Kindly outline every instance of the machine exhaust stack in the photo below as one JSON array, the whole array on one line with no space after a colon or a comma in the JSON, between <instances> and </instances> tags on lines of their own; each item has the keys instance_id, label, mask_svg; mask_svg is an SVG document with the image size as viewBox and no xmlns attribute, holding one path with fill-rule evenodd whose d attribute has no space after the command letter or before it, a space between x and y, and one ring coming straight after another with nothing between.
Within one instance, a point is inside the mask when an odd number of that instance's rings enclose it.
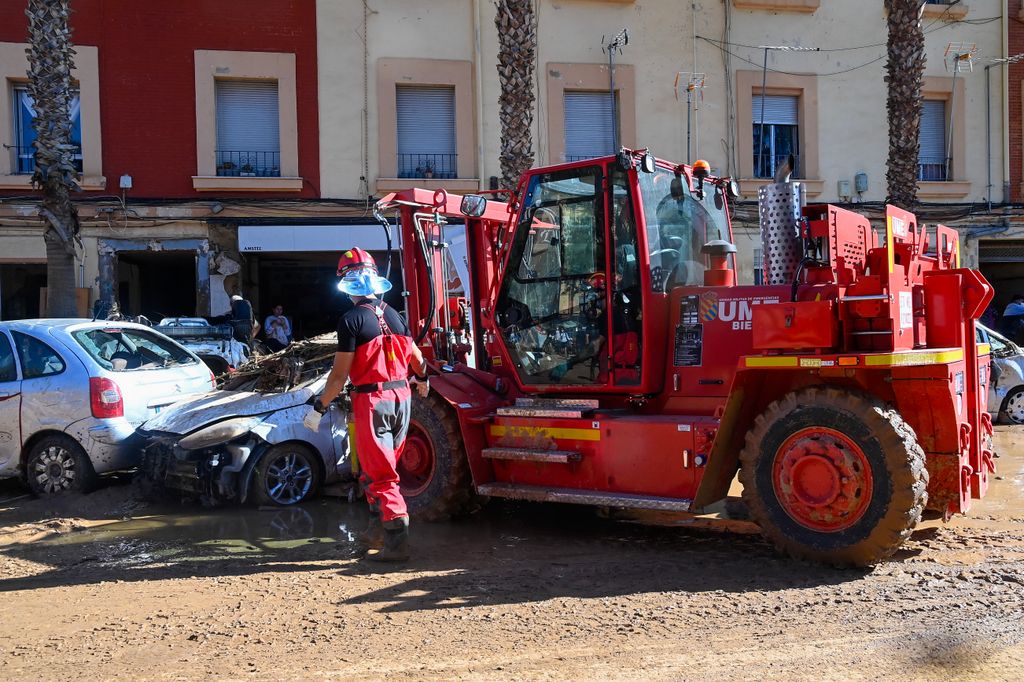
<instances>
[{"instance_id":1,"label":"machine exhaust stack","mask_svg":"<svg viewBox=\"0 0 1024 682\"><path fill-rule=\"evenodd\" d=\"M768 285L783 285L792 283L801 257L801 243L799 229L803 199L803 183L783 181L763 186L759 190L759 218L762 243L763 270L765 279L764 283Z\"/></svg>"}]
</instances>

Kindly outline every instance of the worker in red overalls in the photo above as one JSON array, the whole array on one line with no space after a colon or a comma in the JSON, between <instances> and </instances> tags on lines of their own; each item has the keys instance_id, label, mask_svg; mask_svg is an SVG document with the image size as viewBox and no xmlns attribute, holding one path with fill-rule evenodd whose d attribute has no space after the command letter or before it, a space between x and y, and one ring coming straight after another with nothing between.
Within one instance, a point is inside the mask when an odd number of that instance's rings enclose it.
<instances>
[{"instance_id":1,"label":"worker in red overalls","mask_svg":"<svg viewBox=\"0 0 1024 682\"><path fill-rule=\"evenodd\" d=\"M371 514L371 522L383 525L383 548L371 550L367 558L383 561L403 561L409 559L408 540L409 520L405 501L400 492L397 464L403 450L411 416L410 378L422 397L429 392L426 362L411 337L408 326L398 312L376 297L391 289L391 283L379 275L373 257L363 249L353 248L343 253L338 263L339 289L353 299L355 307L344 315L338 325L338 346L333 365L324 389L307 418L317 422L330 403L343 389L347 379L351 379L352 412L355 423L355 444Z\"/></svg>"}]
</instances>

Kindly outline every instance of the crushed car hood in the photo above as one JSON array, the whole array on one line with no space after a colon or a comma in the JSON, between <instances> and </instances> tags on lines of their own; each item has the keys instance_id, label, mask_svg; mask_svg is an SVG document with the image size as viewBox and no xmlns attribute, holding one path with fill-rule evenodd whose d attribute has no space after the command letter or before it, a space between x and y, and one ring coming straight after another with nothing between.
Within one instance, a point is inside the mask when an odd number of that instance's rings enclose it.
<instances>
[{"instance_id":1,"label":"crushed car hood","mask_svg":"<svg viewBox=\"0 0 1024 682\"><path fill-rule=\"evenodd\" d=\"M184 435L204 426L229 418L255 416L304 404L323 389L325 380L321 379L285 393L265 394L243 391L215 391L184 400L166 409L143 424L142 429L146 431L180 434Z\"/></svg>"}]
</instances>

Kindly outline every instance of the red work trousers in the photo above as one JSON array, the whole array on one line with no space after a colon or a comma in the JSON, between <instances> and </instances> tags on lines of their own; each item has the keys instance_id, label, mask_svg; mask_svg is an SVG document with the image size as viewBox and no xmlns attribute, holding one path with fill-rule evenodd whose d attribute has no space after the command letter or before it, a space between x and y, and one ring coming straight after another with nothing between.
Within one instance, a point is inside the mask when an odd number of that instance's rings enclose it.
<instances>
[{"instance_id":1,"label":"red work trousers","mask_svg":"<svg viewBox=\"0 0 1024 682\"><path fill-rule=\"evenodd\" d=\"M353 393L352 398L353 417L355 421L356 451L366 492L367 500L371 507L380 511L383 522L408 516L406 504L400 491L397 464L403 451L411 415L411 391L407 386L399 389L391 389L367 393Z\"/></svg>"}]
</instances>

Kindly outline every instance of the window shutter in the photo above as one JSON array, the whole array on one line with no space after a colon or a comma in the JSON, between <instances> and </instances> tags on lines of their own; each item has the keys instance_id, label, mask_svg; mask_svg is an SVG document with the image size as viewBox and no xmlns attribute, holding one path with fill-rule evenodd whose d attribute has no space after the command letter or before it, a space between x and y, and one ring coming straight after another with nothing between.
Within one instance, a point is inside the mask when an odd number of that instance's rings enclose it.
<instances>
[{"instance_id":1,"label":"window shutter","mask_svg":"<svg viewBox=\"0 0 1024 682\"><path fill-rule=\"evenodd\" d=\"M217 149L219 153L230 152L279 152L279 122L278 85L276 81L242 81L216 80L216 93Z\"/></svg>"},{"instance_id":2,"label":"window shutter","mask_svg":"<svg viewBox=\"0 0 1024 682\"><path fill-rule=\"evenodd\" d=\"M946 125L946 100L924 100L920 128L920 137L919 162L925 164L940 164L945 163Z\"/></svg>"},{"instance_id":3,"label":"window shutter","mask_svg":"<svg viewBox=\"0 0 1024 682\"><path fill-rule=\"evenodd\" d=\"M565 160L570 161L614 154L612 137L613 119L612 103L608 93L564 91Z\"/></svg>"},{"instance_id":4,"label":"window shutter","mask_svg":"<svg viewBox=\"0 0 1024 682\"><path fill-rule=\"evenodd\" d=\"M762 121L762 106L764 110L764 124L798 125L798 96L788 96L770 95L766 96L754 95L752 103L752 118L754 125L759 125Z\"/></svg>"},{"instance_id":5,"label":"window shutter","mask_svg":"<svg viewBox=\"0 0 1024 682\"><path fill-rule=\"evenodd\" d=\"M457 178L456 154L455 87L404 86L400 85L396 89L397 137L398 171L399 177L419 177L429 165L435 177L446 178Z\"/></svg>"}]
</instances>

